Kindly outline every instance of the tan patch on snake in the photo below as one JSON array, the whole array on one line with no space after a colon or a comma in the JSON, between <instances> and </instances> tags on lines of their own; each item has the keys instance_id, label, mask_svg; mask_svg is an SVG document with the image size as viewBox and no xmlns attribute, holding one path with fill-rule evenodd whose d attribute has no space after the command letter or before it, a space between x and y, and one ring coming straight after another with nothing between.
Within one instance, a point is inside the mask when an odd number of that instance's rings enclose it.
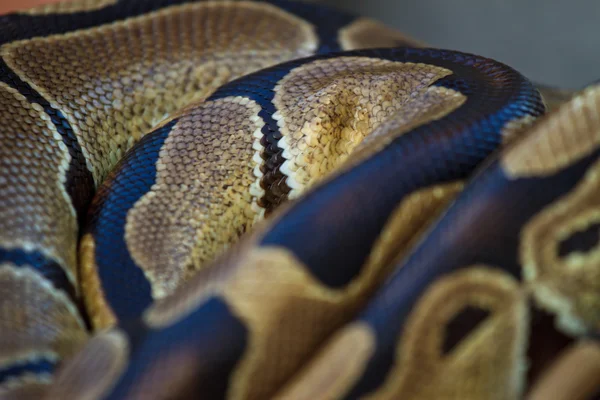
<instances>
[{"instance_id":1,"label":"tan patch on snake","mask_svg":"<svg viewBox=\"0 0 600 400\"><path fill-rule=\"evenodd\" d=\"M545 373L534 385L526 400L590 400L600 392L600 343L589 340L582 340L571 347L558 357L552 368Z\"/></svg>"},{"instance_id":2,"label":"tan patch on snake","mask_svg":"<svg viewBox=\"0 0 600 400\"><path fill-rule=\"evenodd\" d=\"M40 105L30 102L15 90L0 81L0 247L6 249L22 249L26 251L38 251L61 265L71 282L75 284L76 274L76 247L77 223L74 210L64 186L70 159L67 148L48 116Z\"/></svg>"},{"instance_id":3,"label":"tan patch on snake","mask_svg":"<svg viewBox=\"0 0 600 400\"><path fill-rule=\"evenodd\" d=\"M232 398L270 398L272 390L280 386L299 366L302 361L324 338L348 319L351 312L364 300L365 292L372 290L379 277L376 271L365 269L364 273L345 288L336 290L321 285L291 253L282 248L265 247L250 249L248 242L239 253L230 256L230 260L199 272L189 283L178 290L177 294L164 299L145 313L145 320L151 327L158 328L172 324L185 316L212 296L220 296L225 300L236 316L242 320L250 331L247 349L232 378L229 393Z\"/></svg>"},{"instance_id":4,"label":"tan patch on snake","mask_svg":"<svg viewBox=\"0 0 600 400\"><path fill-rule=\"evenodd\" d=\"M254 101L241 97L231 97L197 105L181 117L173 128L161 149L156 167L157 172L156 181L149 192L140 199L128 214L125 235L128 248L133 259L144 272L151 284L153 297L159 299L171 293L183 282L236 241L241 234L249 229L258 214L252 209L257 200L248 189L256 178L254 174L256 154L262 147L260 143L261 129L265 124L258 115L260 108Z\"/></svg>"},{"instance_id":5,"label":"tan patch on snake","mask_svg":"<svg viewBox=\"0 0 600 400\"><path fill-rule=\"evenodd\" d=\"M330 289L320 284L291 253L279 248L259 248L251 250L254 241L245 241L217 264L199 272L188 284L181 287L176 294L158 303L145 314L145 320L150 326L158 328L170 325L183 318L213 294L222 297L251 331L249 348L236 372L231 391L234 396L244 394L251 398L268 398L272 389L280 386L318 344L344 322L365 300L385 275L389 261L407 248L411 237L447 204L461 188L461 183L451 183L424 189L405 198L397 207L377 240L360 276L343 289Z\"/></svg>"},{"instance_id":6,"label":"tan patch on snake","mask_svg":"<svg viewBox=\"0 0 600 400\"><path fill-rule=\"evenodd\" d=\"M535 125L533 129L524 137L519 146L515 146L501 156L501 163L508 176L514 178L521 178L552 175L590 154L600 146L600 84L587 89L562 106L555 112Z\"/></svg>"},{"instance_id":7,"label":"tan patch on snake","mask_svg":"<svg viewBox=\"0 0 600 400\"><path fill-rule=\"evenodd\" d=\"M600 190L600 160L591 167L574 189L536 214L524 227L521 234L521 263L524 269L524 276L538 303L542 306L558 315L560 329L571 334L580 334L594 332L600 330L600 245L597 234L600 223L600 201L598 197ZM560 255L561 244L573 237L587 231L587 237L593 240L586 249L576 249L567 254ZM579 243L589 242L580 238Z\"/></svg>"},{"instance_id":8,"label":"tan patch on snake","mask_svg":"<svg viewBox=\"0 0 600 400\"><path fill-rule=\"evenodd\" d=\"M68 14L80 12L86 12L99 10L108 6L116 4L118 0L62 0L61 2L48 4L21 11L18 13L37 16L37 15L60 14Z\"/></svg>"},{"instance_id":9,"label":"tan patch on snake","mask_svg":"<svg viewBox=\"0 0 600 400\"><path fill-rule=\"evenodd\" d=\"M274 398L281 400L287 399L300 400L327 399L341 399L346 395L350 387L349 383L355 382L362 374L370 357L374 352L376 345L376 337L368 325L360 323L353 323L336 334L326 352L322 352L297 374L290 383L285 386Z\"/></svg>"},{"instance_id":10,"label":"tan patch on snake","mask_svg":"<svg viewBox=\"0 0 600 400\"><path fill-rule=\"evenodd\" d=\"M432 105L420 103L429 85L440 78L451 74L450 70L430 65L395 62L375 58L359 57L340 57L333 59L316 61L294 69L277 85L273 102L278 110L272 117L278 122L282 136L278 143L286 160L280 170L288 177L286 183L292 190L287 197L295 198L308 186L312 184L342 163L363 140L383 123L390 120L399 110L413 108L412 114L418 115Z\"/></svg>"},{"instance_id":11,"label":"tan patch on snake","mask_svg":"<svg viewBox=\"0 0 600 400\"><path fill-rule=\"evenodd\" d=\"M338 40L343 50L351 50L375 48L407 46L412 47L425 47L424 43L416 40L402 33L375 20L368 18L360 18L339 31Z\"/></svg>"},{"instance_id":12,"label":"tan patch on snake","mask_svg":"<svg viewBox=\"0 0 600 400\"><path fill-rule=\"evenodd\" d=\"M502 146L507 146L523 135L539 118L531 115L525 115L523 116L512 120L507 123L506 124L501 131Z\"/></svg>"},{"instance_id":13,"label":"tan patch on snake","mask_svg":"<svg viewBox=\"0 0 600 400\"><path fill-rule=\"evenodd\" d=\"M528 312L525 294L520 290L517 282L510 276L498 270L476 266L441 277L427 289L409 315L397 348L395 364L380 390L372 394L369 399L436 399L476 400L480 399L503 400L520 398L524 383L526 368L525 355L528 330ZM468 308L484 310L490 314L445 354L442 349L452 321Z\"/></svg>"},{"instance_id":14,"label":"tan patch on snake","mask_svg":"<svg viewBox=\"0 0 600 400\"><path fill-rule=\"evenodd\" d=\"M97 184L132 145L166 116L194 100L205 98L223 83L248 73L277 63L311 54L316 48L318 41L312 25L267 3L241 2L236 3L207 1L170 7L138 17L91 29L12 43L2 46L0 53L9 67L65 114L76 134Z\"/></svg>"},{"instance_id":15,"label":"tan patch on snake","mask_svg":"<svg viewBox=\"0 0 600 400\"><path fill-rule=\"evenodd\" d=\"M93 337L82 350L73 357L63 368L58 371L55 381L49 392L48 399L57 400L67 399L88 400L98 400L104 398L114 386L125 370L128 360L129 345L126 335L119 331L101 332Z\"/></svg>"},{"instance_id":16,"label":"tan patch on snake","mask_svg":"<svg viewBox=\"0 0 600 400\"><path fill-rule=\"evenodd\" d=\"M41 353L52 353L61 358L71 355L87 340L87 333L78 311L64 292L55 288L47 281L28 266L18 267L10 263L2 263L0 267L0 308L2 315L0 322L0 367L10 364L18 360L24 360Z\"/></svg>"},{"instance_id":17,"label":"tan patch on snake","mask_svg":"<svg viewBox=\"0 0 600 400\"><path fill-rule=\"evenodd\" d=\"M87 234L81 239L80 250L80 284L86 311L93 327L95 331L113 326L118 321L105 298L101 281L99 277L95 259L95 243L92 235Z\"/></svg>"}]
</instances>

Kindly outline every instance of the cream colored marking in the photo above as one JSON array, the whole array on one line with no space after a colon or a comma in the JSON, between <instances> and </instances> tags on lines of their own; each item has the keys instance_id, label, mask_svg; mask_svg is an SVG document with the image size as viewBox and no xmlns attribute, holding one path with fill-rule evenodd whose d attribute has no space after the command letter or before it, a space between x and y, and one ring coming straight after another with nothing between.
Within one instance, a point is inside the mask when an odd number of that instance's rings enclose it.
<instances>
[{"instance_id":1,"label":"cream colored marking","mask_svg":"<svg viewBox=\"0 0 600 400\"><path fill-rule=\"evenodd\" d=\"M575 252L563 257L558 256L561 242L578 233L600 223L600 203L598 197L600 190L600 161L597 161L587 172L574 189L536 214L524 227L521 233L521 261L524 271L524 277L538 304L550 311L557 314L559 318L558 323L560 329L570 334L581 334L594 332L600 329L600 243L596 243L594 247L585 253Z\"/></svg>"},{"instance_id":2,"label":"cream colored marking","mask_svg":"<svg viewBox=\"0 0 600 400\"><path fill-rule=\"evenodd\" d=\"M521 137L523 137L527 130L531 128L534 123L538 120L538 118L528 114L519 118L509 121L504 127L501 131L502 146L506 146L514 142Z\"/></svg>"},{"instance_id":3,"label":"cream colored marking","mask_svg":"<svg viewBox=\"0 0 600 400\"><path fill-rule=\"evenodd\" d=\"M198 105L181 118L173 128L161 149L156 166L157 173L156 180L150 191L137 202L127 216L125 239L132 258L151 282L153 299L160 299L173 292L177 287L236 241L240 233L248 230L259 215L252 209L258 198L249 189L255 179L254 172L260 145L261 129L265 124L258 115L261 108L254 101L243 97L229 97Z\"/></svg>"},{"instance_id":4,"label":"cream colored marking","mask_svg":"<svg viewBox=\"0 0 600 400\"><path fill-rule=\"evenodd\" d=\"M116 4L118 0L63 0L57 3L47 4L24 10L18 13L37 16L37 15L60 14L70 14L80 12L86 12L99 10L108 6Z\"/></svg>"},{"instance_id":5,"label":"cream colored marking","mask_svg":"<svg viewBox=\"0 0 600 400\"><path fill-rule=\"evenodd\" d=\"M359 379L375 349L376 338L370 327L362 323L353 323L336 334L325 352L321 352L294 377L291 382L278 392L274 399L286 400L342 399L346 395L352 384Z\"/></svg>"},{"instance_id":6,"label":"cream colored marking","mask_svg":"<svg viewBox=\"0 0 600 400\"><path fill-rule=\"evenodd\" d=\"M474 266L442 277L436 281L424 292L405 323L403 333L397 346L395 364L382 387L367 398L378 399L460 400L507 400L520 398L524 387L526 370L526 344L528 332L528 311L525 294L514 279L504 272L481 266ZM448 354L442 354L442 348L446 326L465 306L474 306L488 310L491 314L482 322Z\"/></svg>"},{"instance_id":7,"label":"cream colored marking","mask_svg":"<svg viewBox=\"0 0 600 400\"><path fill-rule=\"evenodd\" d=\"M392 28L385 25L378 21L368 18L360 18L340 30L338 36L338 40L343 50L351 50L375 48L407 46L412 47L425 47L424 43L416 40Z\"/></svg>"},{"instance_id":8,"label":"cream colored marking","mask_svg":"<svg viewBox=\"0 0 600 400\"><path fill-rule=\"evenodd\" d=\"M86 346L58 371L55 382L50 388L47 399L52 400L74 399L81 400L98 400L104 398L118 381L124 371L128 361L129 344L125 334L114 330L97 334L88 342Z\"/></svg>"},{"instance_id":9,"label":"cream colored marking","mask_svg":"<svg viewBox=\"0 0 600 400\"><path fill-rule=\"evenodd\" d=\"M92 234L87 234L81 239L80 250L80 283L86 310L95 331L107 328L113 326L117 322L116 317L112 311L106 300L98 273L95 257L95 243Z\"/></svg>"},{"instance_id":10,"label":"cream colored marking","mask_svg":"<svg viewBox=\"0 0 600 400\"><path fill-rule=\"evenodd\" d=\"M63 269L70 281L76 286L76 253L77 223L74 210L64 186L70 161L70 155L62 139L42 107L35 103L31 103L16 90L0 81L0 248L8 250L17 249L39 252L48 258L57 262Z\"/></svg>"},{"instance_id":11,"label":"cream colored marking","mask_svg":"<svg viewBox=\"0 0 600 400\"><path fill-rule=\"evenodd\" d=\"M18 267L10 263L2 263L0 267L0 309L2 313L0 320L0 366L6 366L18 361L40 356L53 357L54 354L61 359L72 354L84 343L88 336L84 325L76 308L64 292L56 289L46 280L35 272L32 267L24 266Z\"/></svg>"},{"instance_id":12,"label":"cream colored marking","mask_svg":"<svg viewBox=\"0 0 600 400\"><path fill-rule=\"evenodd\" d=\"M298 197L306 187L311 186L348 159L347 167L355 164L367 153L358 151L366 146L360 142L370 143L375 142L381 147L409 129L447 114L464 102L465 97L459 93L445 88L427 88L431 83L444 76L449 75L451 71L430 65L395 62L368 57L341 57L335 59L315 61L292 70L277 86L274 101L277 111L273 116L278 123L282 136L278 143L286 160L281 167L281 172L287 176L286 184L292 189L288 196L292 199Z\"/></svg>"},{"instance_id":13,"label":"cream colored marking","mask_svg":"<svg viewBox=\"0 0 600 400\"><path fill-rule=\"evenodd\" d=\"M569 348L561 355L553 365L534 385L526 400L588 400L600 390L600 344L597 342L582 340Z\"/></svg>"},{"instance_id":14,"label":"cream colored marking","mask_svg":"<svg viewBox=\"0 0 600 400\"><path fill-rule=\"evenodd\" d=\"M204 99L219 86L235 78L274 64L312 54L317 47L318 39L311 24L268 3L243 1L237 2L206 1L168 7L155 12L102 26L65 34L38 38L6 44L0 48L0 54L10 68L64 114L73 128L97 184L132 145L154 126L173 112L195 100Z\"/></svg>"},{"instance_id":15,"label":"cream colored marking","mask_svg":"<svg viewBox=\"0 0 600 400\"><path fill-rule=\"evenodd\" d=\"M552 175L590 154L600 146L600 84L588 88L535 125L520 142L518 146L513 146L501 156L501 163L507 175L512 178L522 178Z\"/></svg>"}]
</instances>

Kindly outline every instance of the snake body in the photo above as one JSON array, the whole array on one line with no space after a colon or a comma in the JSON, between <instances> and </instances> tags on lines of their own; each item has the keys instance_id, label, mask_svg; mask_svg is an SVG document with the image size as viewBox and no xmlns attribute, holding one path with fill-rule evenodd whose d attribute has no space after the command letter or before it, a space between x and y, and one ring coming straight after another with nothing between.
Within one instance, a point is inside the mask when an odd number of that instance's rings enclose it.
<instances>
[{"instance_id":1,"label":"snake body","mask_svg":"<svg viewBox=\"0 0 600 400\"><path fill-rule=\"evenodd\" d=\"M520 399L585 399L600 390L600 310L598 253L597 161L600 132L599 87L593 85L570 100L561 97L547 114L543 98L531 82L507 65L472 54L427 48L381 24L316 5L283 1L79 0L0 17L0 395L8 398L107 399L227 398L232 399Z\"/></svg>"}]
</instances>

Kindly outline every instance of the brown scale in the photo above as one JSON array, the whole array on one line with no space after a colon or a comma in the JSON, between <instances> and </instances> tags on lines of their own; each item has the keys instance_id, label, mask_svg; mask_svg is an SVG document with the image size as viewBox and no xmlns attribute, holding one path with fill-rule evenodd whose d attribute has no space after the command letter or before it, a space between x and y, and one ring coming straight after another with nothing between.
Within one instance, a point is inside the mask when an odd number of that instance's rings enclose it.
<instances>
[{"instance_id":1,"label":"brown scale","mask_svg":"<svg viewBox=\"0 0 600 400\"><path fill-rule=\"evenodd\" d=\"M441 77L448 75L450 71L439 67L359 57L342 57L333 59L317 61L292 70L276 87L274 101L277 111L273 117L278 123L282 136L277 145L284 150L282 155L286 160L279 169L287 176L286 183L291 189L288 196L295 199L306 187L315 183L341 164L366 137L385 121L390 121L401 108L410 108L421 111L428 109L424 104L420 104L420 94L427 91L430 84Z\"/></svg>"},{"instance_id":2,"label":"brown scale","mask_svg":"<svg viewBox=\"0 0 600 400\"><path fill-rule=\"evenodd\" d=\"M205 103L189 109L179 118L161 149L156 167L156 180L150 191L142 197L128 213L125 236L129 251L136 264L142 269L152 286L153 297L157 299L168 295L195 272L229 247L258 217L252 206L258 199L252 196L248 189L255 180L253 157L257 151L253 148L256 133L265 125L258 115L260 108L254 101L239 97L229 97Z\"/></svg>"},{"instance_id":3,"label":"brown scale","mask_svg":"<svg viewBox=\"0 0 600 400\"><path fill-rule=\"evenodd\" d=\"M23 362L41 359L55 362L60 359L73 355L88 339L88 333L79 315L79 311L73 304L71 299L61 290L56 289L47 281L28 266L17 267L9 263L0 263L0 311L3 315L0 319L0 369ZM25 376L14 380L10 386L14 388L24 379L29 379Z\"/></svg>"},{"instance_id":4,"label":"brown scale","mask_svg":"<svg viewBox=\"0 0 600 400\"><path fill-rule=\"evenodd\" d=\"M6 250L17 249L24 249L41 253L49 259L61 265L72 284L75 284L76 274L75 242L77 231L77 221L67 193L63 185L70 158L68 151L49 117L38 104L30 104L19 92L0 82L0 247Z\"/></svg>"},{"instance_id":5,"label":"brown scale","mask_svg":"<svg viewBox=\"0 0 600 400\"><path fill-rule=\"evenodd\" d=\"M175 6L121 22L66 34L34 39L8 44L2 47L1 53L8 66L55 107L63 112L73 128L97 183L101 182L106 174L133 144L165 117L193 101L206 98L219 86L239 76L283 61L308 55L316 49L317 41L312 25L267 3L231 3L208 2Z\"/></svg>"},{"instance_id":6,"label":"brown scale","mask_svg":"<svg viewBox=\"0 0 600 400\"><path fill-rule=\"evenodd\" d=\"M528 329L528 311L526 294L513 278L499 270L483 266L474 266L440 278L425 291L411 313L399 341L394 365L389 377L379 390L365 398L372 399L456 399L475 400L479 399L500 400L521 398L525 383L521 373L526 367L526 353ZM485 310L487 315L469 335L447 353L443 347L447 325L467 307Z\"/></svg>"}]
</instances>

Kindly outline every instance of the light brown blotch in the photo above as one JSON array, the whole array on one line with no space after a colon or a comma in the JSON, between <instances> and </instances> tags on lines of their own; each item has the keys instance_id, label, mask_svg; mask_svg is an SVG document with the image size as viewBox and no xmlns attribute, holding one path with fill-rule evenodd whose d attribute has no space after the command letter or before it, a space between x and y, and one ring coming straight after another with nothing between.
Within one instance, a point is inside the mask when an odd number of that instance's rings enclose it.
<instances>
[{"instance_id":1,"label":"light brown blotch","mask_svg":"<svg viewBox=\"0 0 600 400\"><path fill-rule=\"evenodd\" d=\"M64 186L71 156L50 118L39 104L31 103L14 89L0 82L0 247L7 250L20 249L27 251L36 251L57 262L64 270L71 283L76 284L76 255L77 223L74 210Z\"/></svg>"},{"instance_id":2,"label":"light brown blotch","mask_svg":"<svg viewBox=\"0 0 600 400\"><path fill-rule=\"evenodd\" d=\"M84 348L71 359L57 372L55 380L44 400L61 400L66 399L89 400L99 400L105 397L118 381L127 366L129 347L128 339L123 332L114 330L98 333L88 342Z\"/></svg>"},{"instance_id":3,"label":"light brown blotch","mask_svg":"<svg viewBox=\"0 0 600 400\"><path fill-rule=\"evenodd\" d=\"M339 30L338 36L338 40L343 50L353 50L375 48L408 46L409 47L425 47L424 43L417 40L377 21L369 18L360 18L350 24Z\"/></svg>"},{"instance_id":4,"label":"light brown blotch","mask_svg":"<svg viewBox=\"0 0 600 400\"><path fill-rule=\"evenodd\" d=\"M560 250L561 243L573 236L588 229L596 229L600 222L600 201L598 197L600 190L600 161L596 161L590 168L574 189L547 206L529 220L521 232L521 241L520 254L524 277L538 304L557 315L559 328L569 334L579 334L595 332L600 328L600 242L591 243L592 247L583 251L574 251L561 257Z\"/></svg>"},{"instance_id":5,"label":"light brown blotch","mask_svg":"<svg viewBox=\"0 0 600 400\"><path fill-rule=\"evenodd\" d=\"M95 331L107 328L113 326L118 321L105 298L95 259L95 242L92 234L87 234L82 237L79 250L80 260L80 285L85 308L91 324Z\"/></svg>"},{"instance_id":6,"label":"light brown blotch","mask_svg":"<svg viewBox=\"0 0 600 400\"><path fill-rule=\"evenodd\" d=\"M504 400L520 398L523 389L526 369L525 355L528 330L528 310L525 295L513 278L501 271L483 266L473 266L442 277L436 281L424 292L407 319L397 346L395 362L382 387L365 398L372 399L397 399L401 398L426 400L433 399L477 400L481 399ZM489 311L490 315L454 347L450 353L444 355L442 348L447 324L466 307L474 307Z\"/></svg>"},{"instance_id":7,"label":"light brown blotch","mask_svg":"<svg viewBox=\"0 0 600 400\"><path fill-rule=\"evenodd\" d=\"M35 16L39 15L58 14L68 14L80 12L87 12L99 10L108 6L116 4L118 0L63 0L55 3L46 4L21 11L18 13L31 15Z\"/></svg>"},{"instance_id":8,"label":"light brown blotch","mask_svg":"<svg viewBox=\"0 0 600 400\"><path fill-rule=\"evenodd\" d=\"M97 184L135 142L168 115L195 100L204 99L219 86L235 78L280 62L312 54L317 47L318 39L311 24L270 4L261 2L227 2L208 1L173 6L123 21L75 32L15 42L1 46L0 54L12 70L66 116L76 135Z\"/></svg>"},{"instance_id":9,"label":"light brown blotch","mask_svg":"<svg viewBox=\"0 0 600 400\"><path fill-rule=\"evenodd\" d=\"M235 242L243 232L247 231L260 216L255 208L257 199L250 191L251 184L257 179L254 173L260 156L255 156L261 151L260 138L264 123L258 115L260 108L254 101L243 97L230 97L200 104L179 118L162 147L156 164L157 176L151 190L140 199L128 213L125 231L125 239L132 258L151 282L153 299L159 299L171 293L182 283Z\"/></svg>"},{"instance_id":10,"label":"light brown blotch","mask_svg":"<svg viewBox=\"0 0 600 400\"><path fill-rule=\"evenodd\" d=\"M331 399L339 399L344 398L352 386L361 376L371 356L375 350L376 338L370 327L362 323L353 323L343 329L334 336L325 351L321 352L314 358L288 383L278 392L274 399L281 400L291 399L296 400Z\"/></svg>"},{"instance_id":11,"label":"light brown blotch","mask_svg":"<svg viewBox=\"0 0 600 400\"><path fill-rule=\"evenodd\" d=\"M230 398L258 399L269 398L274 390L281 385L317 345L334 330L346 321L359 304L366 290L373 287L378 276L375 271L367 271L344 289L332 289L323 285L313 277L295 256L284 248L266 247L251 249L246 246L246 251L241 251L234 259L202 271L180 289L176 295L164 299L145 313L145 321L152 327L163 327L174 323L184 317L212 296L220 296L249 330L247 349L234 373L229 390Z\"/></svg>"},{"instance_id":12,"label":"light brown blotch","mask_svg":"<svg viewBox=\"0 0 600 400\"><path fill-rule=\"evenodd\" d=\"M502 140L502 146L507 146L514 142L527 133L526 131L531 128L531 126L540 118L530 115L526 115L512 120L505 124L500 133Z\"/></svg>"},{"instance_id":13,"label":"light brown blotch","mask_svg":"<svg viewBox=\"0 0 600 400\"><path fill-rule=\"evenodd\" d=\"M408 196L398 205L376 242L361 274L345 288L335 290L324 286L310 274L300 261L283 248L252 248L256 243L250 240L244 241L219 263L201 271L174 295L159 302L145 314L145 320L150 326L159 328L173 324L187 315L213 295L221 296L250 330L250 343L233 381L231 393L242 398L265 398L272 394L268 391L278 387L325 337L350 318L352 314L368 297L386 275L391 260L408 248L412 237L432 218L441 211L462 187L462 183L456 182L426 188ZM349 372L348 379L356 374Z\"/></svg>"},{"instance_id":14,"label":"light brown blotch","mask_svg":"<svg viewBox=\"0 0 600 400\"><path fill-rule=\"evenodd\" d=\"M527 400L590 400L600 392L600 343L589 340L581 340L573 345L558 356L551 368L535 383L527 396Z\"/></svg>"},{"instance_id":15,"label":"light brown blotch","mask_svg":"<svg viewBox=\"0 0 600 400\"><path fill-rule=\"evenodd\" d=\"M66 294L61 290L55 288L31 267L27 266L16 266L7 262L0 264L0 309L2 313L0 320L0 367L9 365L19 360L25 360L40 354L51 354L58 359L62 359L73 354L88 338L88 334L77 309Z\"/></svg>"},{"instance_id":16,"label":"light brown blotch","mask_svg":"<svg viewBox=\"0 0 600 400\"><path fill-rule=\"evenodd\" d=\"M341 57L333 59L320 60L303 65L291 71L276 87L273 101L277 110L272 117L278 122L282 137L278 143L285 161L279 170L287 176L286 183L291 189L288 198L295 198L307 187L313 184L341 164L366 137L386 121L391 121L400 110L411 110L412 117L420 117L423 112L430 117L429 104L422 102L430 84L452 72L446 69L431 65L396 62L368 57ZM454 107L444 104L446 113ZM386 128L385 136L395 136Z\"/></svg>"},{"instance_id":17,"label":"light brown blotch","mask_svg":"<svg viewBox=\"0 0 600 400\"><path fill-rule=\"evenodd\" d=\"M501 164L508 177L513 179L552 175L590 154L600 146L600 84L586 89L552 113L540 120L526 135L523 139L503 153L501 157Z\"/></svg>"}]
</instances>

